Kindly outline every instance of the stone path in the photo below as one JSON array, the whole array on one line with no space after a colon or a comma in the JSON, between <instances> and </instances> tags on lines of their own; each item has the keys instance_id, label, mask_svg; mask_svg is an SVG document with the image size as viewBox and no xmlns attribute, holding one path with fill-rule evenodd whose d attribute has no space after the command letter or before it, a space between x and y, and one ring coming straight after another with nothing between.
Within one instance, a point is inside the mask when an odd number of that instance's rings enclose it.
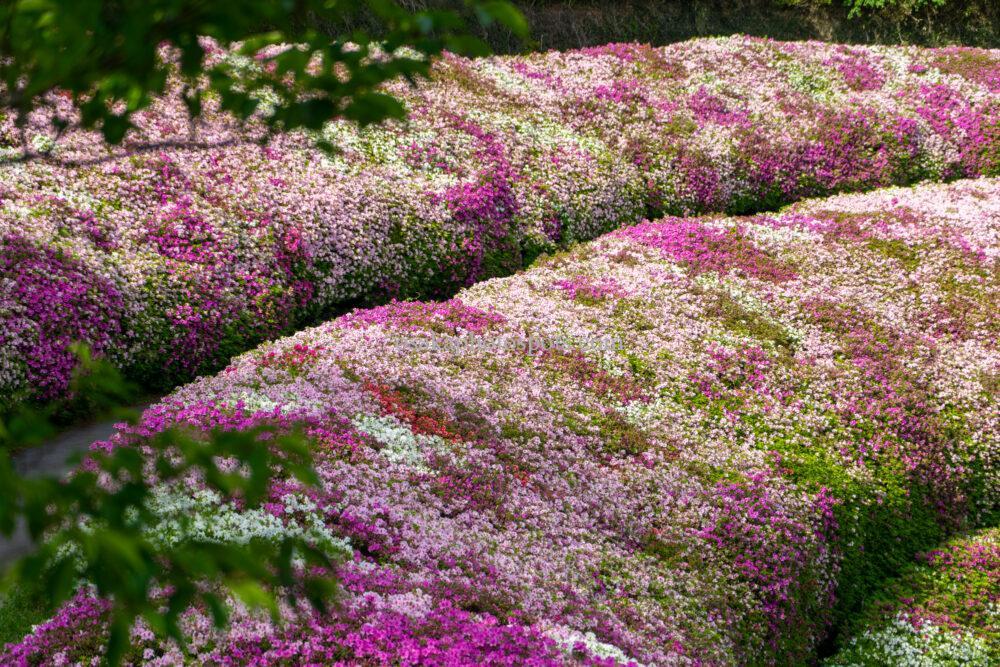
<instances>
[{"instance_id":1,"label":"stone path","mask_svg":"<svg viewBox=\"0 0 1000 667\"><path fill-rule=\"evenodd\" d=\"M61 433L49 442L20 452L14 456L14 468L22 475L62 475L69 471L70 467L66 461L74 454L85 451L93 442L106 439L114 432L114 425L118 420L109 420L102 422L75 427ZM0 538L0 570L17 558L28 553L31 547L31 540L22 524L10 539ZM135 407L140 412L149 406L146 404Z\"/></svg>"}]
</instances>

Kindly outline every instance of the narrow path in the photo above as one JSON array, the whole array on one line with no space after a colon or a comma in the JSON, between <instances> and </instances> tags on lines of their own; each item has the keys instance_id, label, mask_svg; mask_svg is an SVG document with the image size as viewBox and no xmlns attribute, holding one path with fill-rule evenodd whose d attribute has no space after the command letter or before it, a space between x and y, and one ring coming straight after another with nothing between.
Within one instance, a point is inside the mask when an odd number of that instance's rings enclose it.
<instances>
[{"instance_id":1,"label":"narrow path","mask_svg":"<svg viewBox=\"0 0 1000 667\"><path fill-rule=\"evenodd\" d=\"M114 432L114 426L119 420L110 420L73 427L61 433L48 442L17 453L13 461L16 471L23 476L48 475L60 476L70 471L68 460L72 455L86 451L93 442L109 438ZM16 559L30 552L32 543L22 523L10 538L0 538L0 570ZM151 404L145 403L134 408L140 412Z\"/></svg>"}]
</instances>

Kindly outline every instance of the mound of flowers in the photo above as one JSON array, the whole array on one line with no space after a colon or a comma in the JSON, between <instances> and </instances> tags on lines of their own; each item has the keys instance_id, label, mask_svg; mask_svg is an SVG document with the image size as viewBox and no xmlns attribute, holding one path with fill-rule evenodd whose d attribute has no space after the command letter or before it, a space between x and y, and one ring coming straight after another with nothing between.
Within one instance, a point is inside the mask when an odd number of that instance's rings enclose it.
<instances>
[{"instance_id":1,"label":"mound of flowers","mask_svg":"<svg viewBox=\"0 0 1000 667\"><path fill-rule=\"evenodd\" d=\"M169 425L239 429L263 423L304 427L315 445L321 489L278 483L266 508L251 516L197 487L165 489L157 505L164 539L184 539L173 517L194 515L199 537L225 540L295 531L343 555L337 572L344 590L339 607L323 617L295 608L285 626L241 610L230 630L212 631L207 613L191 612L185 621L195 664L806 664L831 627L857 615L870 591L954 532L997 520L999 320L1000 180L985 179L805 202L780 214L739 217L668 218L631 227L545 258L527 272L478 284L446 302L399 302L350 314L245 354L220 373L177 390L101 447L132 446ZM102 641L102 603L82 588L79 597L0 658L4 664L63 664L91 659ZM147 628L135 628L134 662L174 665L179 649L155 643Z\"/></svg>"},{"instance_id":2,"label":"mound of flowers","mask_svg":"<svg viewBox=\"0 0 1000 667\"><path fill-rule=\"evenodd\" d=\"M690 41L661 48L631 45L478 60L445 57L435 65L433 80L417 88L393 87L409 109L408 122L361 131L346 123L330 123L322 137L343 150L333 158L315 148L315 137L286 134L261 147L255 130L238 130L221 114L190 125L176 93L145 113L122 149L107 150L94 135L70 132L59 140L29 126L26 137L46 159L4 165L0 188L0 390L3 404L64 398L73 361L66 344L79 339L150 387L173 387L261 342L354 306L401 298L443 297L483 277L510 274L538 255L648 217L718 211L749 213L824 193L996 173L1000 166L1000 52L964 49L868 48L737 38ZM0 147L15 156L21 133L11 117L0 118ZM72 119L68 100L55 97L53 114Z\"/></svg>"},{"instance_id":3,"label":"mound of flowers","mask_svg":"<svg viewBox=\"0 0 1000 667\"><path fill-rule=\"evenodd\" d=\"M863 628L838 655L828 661L829 665L938 665L947 664L990 665L1000 663L1000 529L993 528L965 538L954 540L945 546L922 555L922 562L886 588L869 607L858 625Z\"/></svg>"}]
</instances>

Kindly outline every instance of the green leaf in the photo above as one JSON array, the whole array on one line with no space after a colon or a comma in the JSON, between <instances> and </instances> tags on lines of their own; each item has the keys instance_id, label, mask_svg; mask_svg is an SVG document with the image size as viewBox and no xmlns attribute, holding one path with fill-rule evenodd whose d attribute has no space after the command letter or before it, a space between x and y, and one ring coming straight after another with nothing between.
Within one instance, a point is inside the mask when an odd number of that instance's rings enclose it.
<instances>
[{"instance_id":1,"label":"green leaf","mask_svg":"<svg viewBox=\"0 0 1000 667\"><path fill-rule=\"evenodd\" d=\"M109 114L104 117L101 128L103 136L108 143L115 145L120 144L131 124L127 115L113 115Z\"/></svg>"},{"instance_id":2,"label":"green leaf","mask_svg":"<svg viewBox=\"0 0 1000 667\"><path fill-rule=\"evenodd\" d=\"M524 15L510 3L502 0L492 0L487 2L477 3L477 13L483 25L487 26L495 21L507 27L517 36L523 39L527 39L529 35L529 27Z\"/></svg>"},{"instance_id":3,"label":"green leaf","mask_svg":"<svg viewBox=\"0 0 1000 667\"><path fill-rule=\"evenodd\" d=\"M490 50L486 42L477 37L469 35L457 35L447 38L446 43L446 48L454 53L471 57L481 57L489 54Z\"/></svg>"},{"instance_id":4,"label":"green leaf","mask_svg":"<svg viewBox=\"0 0 1000 667\"><path fill-rule=\"evenodd\" d=\"M244 580L229 583L229 587L236 597L241 601L250 609L265 609L269 611L273 617L277 617L279 612L275 598L256 581Z\"/></svg>"},{"instance_id":5,"label":"green leaf","mask_svg":"<svg viewBox=\"0 0 1000 667\"><path fill-rule=\"evenodd\" d=\"M399 101L391 96L380 93L363 93L357 95L344 111L344 116L359 123L363 126L382 121L388 118L402 118L405 114L405 109Z\"/></svg>"},{"instance_id":6,"label":"green leaf","mask_svg":"<svg viewBox=\"0 0 1000 667\"><path fill-rule=\"evenodd\" d=\"M119 665L128 646L128 640L131 630L132 618L125 614L115 614L109 630L109 635L106 650L105 659L109 665Z\"/></svg>"}]
</instances>

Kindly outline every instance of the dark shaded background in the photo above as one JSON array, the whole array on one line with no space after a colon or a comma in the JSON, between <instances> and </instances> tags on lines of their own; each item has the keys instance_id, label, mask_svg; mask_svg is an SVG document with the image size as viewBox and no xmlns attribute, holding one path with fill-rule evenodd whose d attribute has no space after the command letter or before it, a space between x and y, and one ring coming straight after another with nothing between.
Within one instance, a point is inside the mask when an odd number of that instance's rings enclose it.
<instances>
[{"instance_id":1,"label":"dark shaded background","mask_svg":"<svg viewBox=\"0 0 1000 667\"><path fill-rule=\"evenodd\" d=\"M849 43L914 44L932 46L957 44L1000 48L1000 0L949 0L943 7L929 6L912 10L899 5L865 11L852 19L840 0L645 0L512 0L529 21L534 39L533 49L567 49L616 42L646 42L658 45L698 37L741 33L785 40L815 39ZM503 30L488 30L484 36L496 52L505 53L527 50L525 46ZM400 4L411 9L444 8L463 10L464 0L400 0ZM339 32L346 26L329 26L333 32ZM369 28L363 18L357 27Z\"/></svg>"}]
</instances>

